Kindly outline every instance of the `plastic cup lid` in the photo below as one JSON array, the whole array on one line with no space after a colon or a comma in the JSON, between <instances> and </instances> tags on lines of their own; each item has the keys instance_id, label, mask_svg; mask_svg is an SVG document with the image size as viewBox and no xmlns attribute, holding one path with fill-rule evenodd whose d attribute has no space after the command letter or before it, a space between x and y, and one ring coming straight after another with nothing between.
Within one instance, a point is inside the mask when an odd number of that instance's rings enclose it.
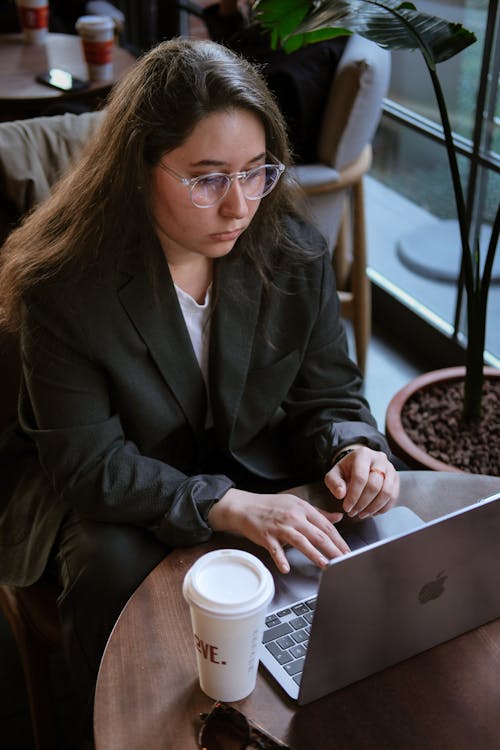
<instances>
[{"instance_id":1,"label":"plastic cup lid","mask_svg":"<svg viewBox=\"0 0 500 750\"><path fill-rule=\"evenodd\" d=\"M75 26L77 30L82 27L91 27L95 30L107 30L116 26L113 20L110 16L88 15L78 17Z\"/></svg>"},{"instance_id":2,"label":"plastic cup lid","mask_svg":"<svg viewBox=\"0 0 500 750\"><path fill-rule=\"evenodd\" d=\"M202 556L187 573L184 580L183 592L187 601L208 612L220 614L227 617L249 614L267 604L273 596L274 584L271 574L258 558L241 550L226 549L213 551Z\"/></svg>"}]
</instances>

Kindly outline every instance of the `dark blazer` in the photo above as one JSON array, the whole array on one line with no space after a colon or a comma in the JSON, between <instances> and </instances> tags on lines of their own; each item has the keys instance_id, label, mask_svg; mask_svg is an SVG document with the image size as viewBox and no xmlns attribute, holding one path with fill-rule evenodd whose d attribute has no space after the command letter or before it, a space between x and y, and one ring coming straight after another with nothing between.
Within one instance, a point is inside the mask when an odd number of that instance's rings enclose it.
<instances>
[{"instance_id":1,"label":"dark blazer","mask_svg":"<svg viewBox=\"0 0 500 750\"><path fill-rule=\"evenodd\" d=\"M188 545L208 539L211 532L205 521L210 506L233 485L254 489L284 486L321 477L330 465L332 452L348 442L359 442L389 452L360 393L361 376L349 357L328 255L300 266L280 269L267 293L255 269L240 257L237 248L216 263L215 307L211 322L209 395L214 429L206 432L207 395L165 260L160 259L154 291L141 251L122 261L118 271L90 269L77 279L60 275L30 295L26 308L21 338L24 377L20 398L18 431L4 440L0 516L0 580L25 585L41 575L64 514L73 507L83 517L109 523L131 523L148 529L168 546Z\"/></svg>"}]
</instances>

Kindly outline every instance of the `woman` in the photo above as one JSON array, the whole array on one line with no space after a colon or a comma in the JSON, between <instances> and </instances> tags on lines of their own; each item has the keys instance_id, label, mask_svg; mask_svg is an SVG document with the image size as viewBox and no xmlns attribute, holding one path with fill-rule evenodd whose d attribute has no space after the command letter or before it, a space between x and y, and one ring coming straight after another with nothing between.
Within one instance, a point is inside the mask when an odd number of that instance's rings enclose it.
<instances>
[{"instance_id":1,"label":"woman","mask_svg":"<svg viewBox=\"0 0 500 750\"><path fill-rule=\"evenodd\" d=\"M348 515L362 517L387 510L396 500L399 482L386 445L360 393L361 375L348 357L331 270L322 239L298 214L287 169L289 154L283 120L262 78L252 66L215 43L173 40L151 50L113 92L102 126L73 171L9 239L1 252L0 289L2 324L20 332L23 368L18 425L4 440L3 454L14 469L3 477L0 535L3 580L25 586L49 570L61 581L59 604L67 655L89 710L100 656L120 609L144 577L173 547L204 542L215 529L240 534L267 549L281 572L289 570L283 547L293 544L319 566L348 549L334 525L342 514L318 510L282 489L321 478Z\"/></svg>"}]
</instances>

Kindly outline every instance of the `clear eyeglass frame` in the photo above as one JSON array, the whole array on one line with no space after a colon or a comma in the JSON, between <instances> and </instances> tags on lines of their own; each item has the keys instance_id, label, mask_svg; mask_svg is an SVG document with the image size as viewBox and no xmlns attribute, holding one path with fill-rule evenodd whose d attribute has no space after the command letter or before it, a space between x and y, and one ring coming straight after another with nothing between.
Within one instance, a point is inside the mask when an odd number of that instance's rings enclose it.
<instances>
[{"instance_id":1,"label":"clear eyeglass frame","mask_svg":"<svg viewBox=\"0 0 500 750\"><path fill-rule=\"evenodd\" d=\"M271 192L276 186L286 167L276 159L275 163L267 163L245 171L231 173L215 172L198 176L190 179L182 175L167 165L160 161L159 166L165 171L188 188L190 199L193 205L199 208L210 208L221 202L225 197L236 179L240 181L243 194L247 200L260 200ZM252 184L255 184L255 193L251 192ZM263 186L256 191L258 185Z\"/></svg>"}]
</instances>

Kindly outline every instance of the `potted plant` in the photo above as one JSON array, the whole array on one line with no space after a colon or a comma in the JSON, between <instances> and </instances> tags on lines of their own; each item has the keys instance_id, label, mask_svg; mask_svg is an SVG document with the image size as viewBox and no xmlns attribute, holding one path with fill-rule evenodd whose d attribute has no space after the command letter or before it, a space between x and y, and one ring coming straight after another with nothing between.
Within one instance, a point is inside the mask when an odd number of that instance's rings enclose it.
<instances>
[{"instance_id":1,"label":"potted plant","mask_svg":"<svg viewBox=\"0 0 500 750\"><path fill-rule=\"evenodd\" d=\"M481 464L477 470L466 459L455 464L451 444L445 461L425 458L428 452L432 453L432 446L425 445L425 435L419 447L405 433L401 415L416 392L428 390L434 381L442 378L459 388L461 408L458 420L461 433L473 432L472 444L478 437L485 400L485 379L498 375L499 371L484 367L484 355L488 297L494 260L500 229L500 206L496 214L485 259L481 262L479 243L471 244L471 201L466 203L457 161L457 154L446 103L437 70L438 64L459 53L476 41L475 35L462 26L418 11L412 3L395 0L256 0L253 9L254 19L270 33L272 46L281 45L285 51L290 52L304 45L341 35L356 33L391 50L401 49L420 50L430 75L439 111L453 188L461 245L461 270L459 280L459 300L465 288L467 332L464 368L443 370L421 378L398 394L389 405L386 428L393 449L413 467L482 471ZM500 448L493 440L492 447L497 465L495 473L499 472ZM473 196L476 172L471 169L468 194ZM474 152L479 153L479 134L476 126L473 147ZM433 420L441 409L433 396ZM459 315L455 321L455 337L458 337ZM497 14L494 2L490 7L490 12ZM409 410L411 415L417 407L413 405ZM493 397L496 406L499 400L498 395ZM487 75L483 70L482 79Z\"/></svg>"}]
</instances>

